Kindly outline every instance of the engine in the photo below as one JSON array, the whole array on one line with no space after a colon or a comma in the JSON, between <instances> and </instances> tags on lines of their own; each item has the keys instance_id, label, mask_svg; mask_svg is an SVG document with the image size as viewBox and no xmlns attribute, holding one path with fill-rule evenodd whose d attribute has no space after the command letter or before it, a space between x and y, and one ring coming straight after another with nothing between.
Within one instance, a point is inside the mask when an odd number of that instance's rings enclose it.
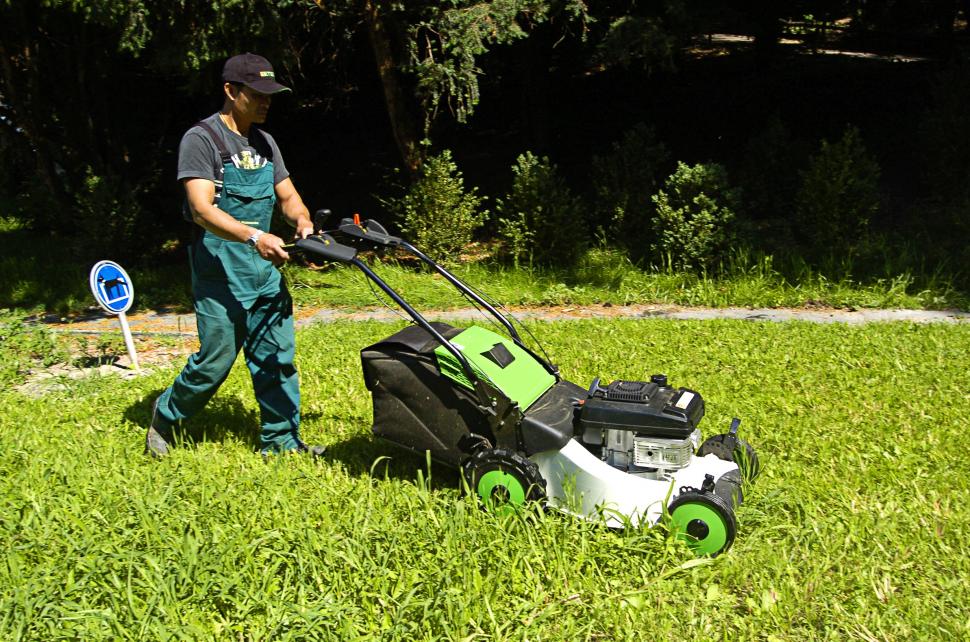
<instances>
[{"instance_id":1,"label":"engine","mask_svg":"<svg viewBox=\"0 0 970 642\"><path fill-rule=\"evenodd\" d=\"M704 414L704 401L699 393L685 388L668 387L666 375L652 375L650 382L617 380L603 387L596 378L591 385L585 400L581 403L578 415L583 444L610 465L626 472L657 478L661 478L690 464L692 456L699 445L701 435L698 425Z\"/></svg>"}]
</instances>

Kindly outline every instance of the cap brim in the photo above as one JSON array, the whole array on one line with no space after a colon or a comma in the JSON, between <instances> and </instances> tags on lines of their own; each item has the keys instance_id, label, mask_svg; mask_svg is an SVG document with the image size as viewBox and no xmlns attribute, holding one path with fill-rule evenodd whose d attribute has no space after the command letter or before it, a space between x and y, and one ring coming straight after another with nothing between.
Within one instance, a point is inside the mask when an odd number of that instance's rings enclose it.
<instances>
[{"instance_id":1,"label":"cap brim","mask_svg":"<svg viewBox=\"0 0 970 642\"><path fill-rule=\"evenodd\" d=\"M244 83L245 85L258 92L264 94L275 94L283 92L290 92L291 89L269 78L265 78L254 81Z\"/></svg>"}]
</instances>

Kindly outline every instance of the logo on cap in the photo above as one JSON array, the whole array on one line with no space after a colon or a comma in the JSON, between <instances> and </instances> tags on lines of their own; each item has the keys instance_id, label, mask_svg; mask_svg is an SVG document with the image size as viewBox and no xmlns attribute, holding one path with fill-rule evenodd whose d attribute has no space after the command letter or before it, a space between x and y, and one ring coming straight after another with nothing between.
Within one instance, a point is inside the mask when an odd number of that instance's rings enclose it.
<instances>
[{"instance_id":1,"label":"logo on cap","mask_svg":"<svg viewBox=\"0 0 970 642\"><path fill-rule=\"evenodd\" d=\"M275 78L275 75L273 71L262 71L260 72L259 73L260 77L264 77Z\"/></svg>"}]
</instances>

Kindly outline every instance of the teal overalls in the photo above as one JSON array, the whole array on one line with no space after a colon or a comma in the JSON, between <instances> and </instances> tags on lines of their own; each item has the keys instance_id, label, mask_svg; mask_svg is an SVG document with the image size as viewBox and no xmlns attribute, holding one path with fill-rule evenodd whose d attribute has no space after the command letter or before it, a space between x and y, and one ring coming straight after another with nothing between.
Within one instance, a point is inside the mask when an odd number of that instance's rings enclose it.
<instances>
[{"instance_id":1,"label":"teal overalls","mask_svg":"<svg viewBox=\"0 0 970 642\"><path fill-rule=\"evenodd\" d=\"M295 341L291 299L278 270L247 244L224 240L206 230L190 248L193 295L200 346L173 383L159 398L157 412L162 419L171 424L190 417L202 409L227 377L239 351L243 349L261 415L261 451L266 452L291 450L299 446L300 397L297 372L294 365ZM224 170L221 196L216 197L219 208L245 224L265 232L269 230L276 199L272 159L258 169L242 169L235 166L221 138L206 123L200 123L219 150Z\"/></svg>"}]
</instances>

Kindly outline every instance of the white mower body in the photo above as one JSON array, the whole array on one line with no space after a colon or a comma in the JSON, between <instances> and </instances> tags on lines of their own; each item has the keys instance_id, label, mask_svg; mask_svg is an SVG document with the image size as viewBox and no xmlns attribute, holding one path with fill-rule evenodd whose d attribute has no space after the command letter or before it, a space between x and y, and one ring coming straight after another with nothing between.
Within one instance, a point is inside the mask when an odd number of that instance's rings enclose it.
<instances>
[{"instance_id":1,"label":"white mower body","mask_svg":"<svg viewBox=\"0 0 970 642\"><path fill-rule=\"evenodd\" d=\"M712 454L701 457L693 456L687 466L660 478L625 472L608 464L593 454L575 439L571 439L561 450L536 453L529 458L537 465L546 483L546 492L550 505L562 511L592 520L603 519L610 527L642 526L653 525L660 519L665 504L683 487L701 488L707 475L711 475L715 484L725 474L739 469L736 463L720 459Z\"/></svg>"}]
</instances>

